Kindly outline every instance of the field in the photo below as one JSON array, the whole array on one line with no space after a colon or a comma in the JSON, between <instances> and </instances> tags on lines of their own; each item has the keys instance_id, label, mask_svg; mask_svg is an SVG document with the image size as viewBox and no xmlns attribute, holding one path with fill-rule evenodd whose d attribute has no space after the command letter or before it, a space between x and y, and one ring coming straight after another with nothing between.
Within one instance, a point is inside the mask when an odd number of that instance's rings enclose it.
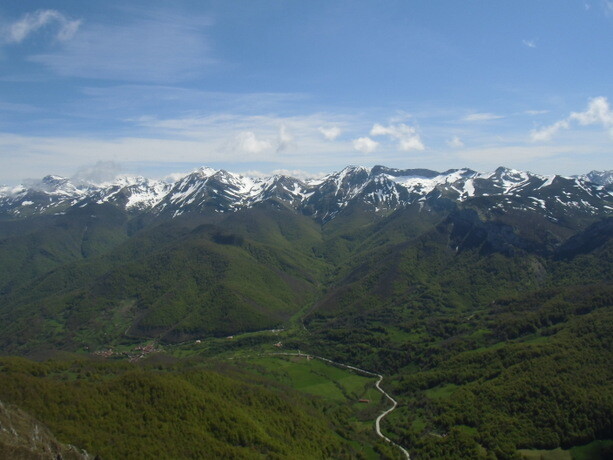
<instances>
[{"instance_id":1,"label":"field","mask_svg":"<svg viewBox=\"0 0 613 460\"><path fill-rule=\"evenodd\" d=\"M524 460L578 460L605 459L609 457L613 448L613 441L597 441L581 446L577 446L570 449L566 450L560 448L552 450L537 450L521 449L518 451Z\"/></svg>"}]
</instances>

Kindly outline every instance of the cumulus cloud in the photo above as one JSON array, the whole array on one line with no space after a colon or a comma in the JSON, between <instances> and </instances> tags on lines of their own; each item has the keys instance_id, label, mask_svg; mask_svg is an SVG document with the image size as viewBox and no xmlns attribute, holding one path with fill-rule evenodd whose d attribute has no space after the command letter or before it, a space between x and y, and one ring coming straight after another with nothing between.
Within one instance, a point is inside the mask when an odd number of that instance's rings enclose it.
<instances>
[{"instance_id":1,"label":"cumulus cloud","mask_svg":"<svg viewBox=\"0 0 613 460\"><path fill-rule=\"evenodd\" d=\"M357 139L353 140L353 148L358 151L364 153L371 153L375 151L379 145L379 143L373 140L368 137L362 137Z\"/></svg>"},{"instance_id":2,"label":"cumulus cloud","mask_svg":"<svg viewBox=\"0 0 613 460\"><path fill-rule=\"evenodd\" d=\"M69 40L75 35L81 24L81 20L71 20L56 10L39 10L35 12L27 14L20 20L10 25L5 32L5 41L9 43L21 43L31 35L40 29L50 24L55 23L59 26L55 36L58 41L65 41Z\"/></svg>"},{"instance_id":3,"label":"cumulus cloud","mask_svg":"<svg viewBox=\"0 0 613 460\"><path fill-rule=\"evenodd\" d=\"M582 112L572 112L567 118L558 121L553 124L531 132L531 139L536 142L549 140L561 130L570 129L574 122L582 126L599 125L606 129L613 137L613 112L610 107L607 98L602 96L591 99L586 110Z\"/></svg>"},{"instance_id":4,"label":"cumulus cloud","mask_svg":"<svg viewBox=\"0 0 613 460\"><path fill-rule=\"evenodd\" d=\"M613 112L610 107L606 97L597 97L590 100L587 110L583 112L572 112L569 119L578 121L582 125L600 124L607 128L613 127Z\"/></svg>"},{"instance_id":5,"label":"cumulus cloud","mask_svg":"<svg viewBox=\"0 0 613 460\"><path fill-rule=\"evenodd\" d=\"M398 141L398 145L401 151L422 150L426 149L420 137L415 128L402 123L394 125L384 126L380 124L375 124L370 132L370 136L389 136Z\"/></svg>"},{"instance_id":6,"label":"cumulus cloud","mask_svg":"<svg viewBox=\"0 0 613 460\"><path fill-rule=\"evenodd\" d=\"M263 152L272 148L272 144L266 140L261 140L257 138L254 132L249 131L245 131L238 134L235 139L234 146L238 151L251 154L258 154Z\"/></svg>"},{"instance_id":7,"label":"cumulus cloud","mask_svg":"<svg viewBox=\"0 0 613 460\"><path fill-rule=\"evenodd\" d=\"M504 118L504 116L491 113L473 113L468 115L463 118L463 121L474 122L488 121L493 120L500 119Z\"/></svg>"},{"instance_id":8,"label":"cumulus cloud","mask_svg":"<svg viewBox=\"0 0 613 460\"><path fill-rule=\"evenodd\" d=\"M331 141L336 139L341 134L341 130L339 127L335 126L330 126L332 127L321 127L320 126L319 131L324 137L324 138Z\"/></svg>"},{"instance_id":9,"label":"cumulus cloud","mask_svg":"<svg viewBox=\"0 0 613 460\"><path fill-rule=\"evenodd\" d=\"M464 147L464 143L463 142L458 136L454 136L449 140L447 141L447 145L453 148L460 148Z\"/></svg>"}]
</instances>

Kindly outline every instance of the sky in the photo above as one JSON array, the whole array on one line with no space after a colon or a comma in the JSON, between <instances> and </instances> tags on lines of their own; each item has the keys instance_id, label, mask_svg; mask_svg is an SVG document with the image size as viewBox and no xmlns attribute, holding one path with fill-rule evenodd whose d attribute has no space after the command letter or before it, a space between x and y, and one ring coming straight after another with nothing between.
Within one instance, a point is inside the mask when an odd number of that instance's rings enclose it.
<instances>
[{"instance_id":1,"label":"sky","mask_svg":"<svg viewBox=\"0 0 613 460\"><path fill-rule=\"evenodd\" d=\"M118 172L155 177L189 171L204 165L254 175L285 173L306 176L336 171L349 164L442 170L465 167L488 172L501 165L542 174L577 174L613 168L613 0L371 0L219 0L120 0L4 0L0 4L0 184L10 185L49 174L71 176L81 171Z\"/></svg>"}]
</instances>

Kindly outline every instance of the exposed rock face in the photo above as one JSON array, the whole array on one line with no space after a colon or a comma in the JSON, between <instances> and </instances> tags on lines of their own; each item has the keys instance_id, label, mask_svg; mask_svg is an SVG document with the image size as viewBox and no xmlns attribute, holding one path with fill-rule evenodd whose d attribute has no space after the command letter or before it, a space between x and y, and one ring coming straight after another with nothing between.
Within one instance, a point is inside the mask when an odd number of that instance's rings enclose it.
<instances>
[{"instance_id":1,"label":"exposed rock face","mask_svg":"<svg viewBox=\"0 0 613 460\"><path fill-rule=\"evenodd\" d=\"M46 427L29 415L16 407L0 402L0 458L15 460L28 460L32 459L41 460L53 459L78 460L89 460L94 458L87 453L73 446L60 443Z\"/></svg>"}]
</instances>

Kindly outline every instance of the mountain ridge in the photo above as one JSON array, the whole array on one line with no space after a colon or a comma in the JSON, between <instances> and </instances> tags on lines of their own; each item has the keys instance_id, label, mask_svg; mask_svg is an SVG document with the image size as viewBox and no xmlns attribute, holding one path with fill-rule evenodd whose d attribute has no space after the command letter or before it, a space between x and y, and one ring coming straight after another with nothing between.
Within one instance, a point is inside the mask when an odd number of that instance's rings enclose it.
<instances>
[{"instance_id":1,"label":"mountain ridge","mask_svg":"<svg viewBox=\"0 0 613 460\"><path fill-rule=\"evenodd\" d=\"M373 167L351 166L317 179L300 179L285 175L254 178L220 169L201 167L174 182L150 179L139 176L119 176L113 181L100 184L74 184L69 179L50 175L40 181L14 187L0 187L0 217L17 218L33 215L62 213L69 209L95 204L109 203L133 214L145 213L172 218L191 212L231 212L271 201L324 222L334 219L350 202L360 202L376 213L384 214L417 202L441 198L459 202L482 200L491 201L488 207L489 211L517 209L533 210L544 214L549 218L555 218L553 209L561 207L572 213L609 215L613 209L613 187L610 180L613 172L606 171L568 177L556 175L545 176L500 166L494 172L480 173L467 168L455 169L439 172L427 169L396 169L378 165Z\"/></svg>"}]
</instances>

